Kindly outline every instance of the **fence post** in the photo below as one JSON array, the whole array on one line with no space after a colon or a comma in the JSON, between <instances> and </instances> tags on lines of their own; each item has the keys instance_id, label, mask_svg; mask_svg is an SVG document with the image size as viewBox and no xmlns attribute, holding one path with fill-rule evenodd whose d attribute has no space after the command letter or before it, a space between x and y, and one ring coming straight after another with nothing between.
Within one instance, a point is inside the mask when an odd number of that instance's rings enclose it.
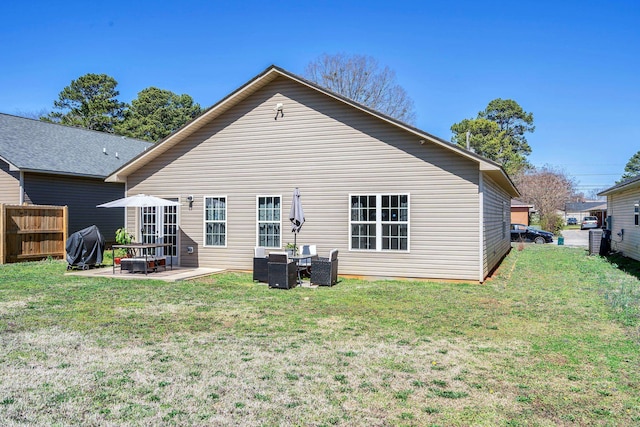
<instances>
[{"instance_id":1,"label":"fence post","mask_svg":"<svg viewBox=\"0 0 640 427\"><path fill-rule=\"evenodd\" d=\"M63 226L62 247L63 259L66 259L66 243L68 236L68 205L65 205L63 209Z\"/></svg>"}]
</instances>

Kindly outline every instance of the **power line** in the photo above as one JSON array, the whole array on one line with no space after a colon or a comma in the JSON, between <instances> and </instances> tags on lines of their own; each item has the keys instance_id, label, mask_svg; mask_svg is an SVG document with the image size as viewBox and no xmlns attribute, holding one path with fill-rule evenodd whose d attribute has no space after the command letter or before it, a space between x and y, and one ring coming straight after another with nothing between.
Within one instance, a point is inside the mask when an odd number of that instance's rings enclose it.
<instances>
[{"instance_id":1,"label":"power line","mask_svg":"<svg viewBox=\"0 0 640 427\"><path fill-rule=\"evenodd\" d=\"M622 174L620 173L592 173L588 174L570 174L573 176L619 176Z\"/></svg>"}]
</instances>

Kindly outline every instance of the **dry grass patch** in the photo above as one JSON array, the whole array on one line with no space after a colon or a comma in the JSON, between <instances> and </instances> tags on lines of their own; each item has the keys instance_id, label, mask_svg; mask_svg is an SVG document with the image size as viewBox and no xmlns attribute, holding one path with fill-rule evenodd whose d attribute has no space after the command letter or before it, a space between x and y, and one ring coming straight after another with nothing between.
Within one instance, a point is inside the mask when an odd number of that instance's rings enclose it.
<instances>
[{"instance_id":1,"label":"dry grass patch","mask_svg":"<svg viewBox=\"0 0 640 427\"><path fill-rule=\"evenodd\" d=\"M443 415L475 406L475 402L490 399L492 406L515 409L515 394L511 390L496 388L496 393L486 385L479 387L477 381L490 369L491 361L464 343L444 340L406 344L384 343L353 339L320 344L297 338L273 340L269 337L240 339L231 335L201 334L194 336L176 336L164 342L110 346L96 343L95 338L61 330L50 330L2 336L2 347L6 350L0 380L4 385L2 398L12 400L4 406L3 419L18 424L54 424L58 422L88 425L155 425L171 422L181 424L244 425L370 425L395 424L405 417L418 424L428 423ZM439 408L437 414L423 408ZM20 357L6 357L12 353L20 353Z\"/></svg>"},{"instance_id":2,"label":"dry grass patch","mask_svg":"<svg viewBox=\"0 0 640 427\"><path fill-rule=\"evenodd\" d=\"M65 277L63 263L41 263L0 267L0 425L131 425L366 426L409 425L419 426L640 425L640 357L633 314L609 304L606 296L632 298L620 288L638 286L638 280L579 250L548 246L529 246L508 256L501 271L487 284L342 280L336 287L280 291L253 284L248 274L224 274L183 284Z\"/></svg>"}]
</instances>

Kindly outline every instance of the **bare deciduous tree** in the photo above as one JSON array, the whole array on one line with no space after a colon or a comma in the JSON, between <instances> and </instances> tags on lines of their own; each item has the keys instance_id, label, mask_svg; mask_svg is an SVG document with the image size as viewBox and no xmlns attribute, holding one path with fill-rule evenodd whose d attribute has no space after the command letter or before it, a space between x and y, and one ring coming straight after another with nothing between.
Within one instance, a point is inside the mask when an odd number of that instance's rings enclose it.
<instances>
[{"instance_id":1,"label":"bare deciduous tree","mask_svg":"<svg viewBox=\"0 0 640 427\"><path fill-rule=\"evenodd\" d=\"M526 202L533 204L540 214L541 228L554 232L558 231L559 221L559 217L556 211L564 209L565 204L570 201L575 193L576 184L574 180L563 172L549 166L545 166L541 168L535 168L527 171L514 177L514 181L521 194L521 199Z\"/></svg>"},{"instance_id":2,"label":"bare deciduous tree","mask_svg":"<svg viewBox=\"0 0 640 427\"><path fill-rule=\"evenodd\" d=\"M38 120L40 119L40 117L44 116L50 113L50 110L44 109L46 108L42 108L38 110L16 110L14 114L16 116L21 117Z\"/></svg>"},{"instance_id":3,"label":"bare deciduous tree","mask_svg":"<svg viewBox=\"0 0 640 427\"><path fill-rule=\"evenodd\" d=\"M415 123L415 114L413 101L402 87L396 83L395 72L388 67L380 68L378 62L370 56L339 54L331 55L325 54L307 65L305 72L306 78L332 91L389 116L410 124Z\"/></svg>"}]
</instances>

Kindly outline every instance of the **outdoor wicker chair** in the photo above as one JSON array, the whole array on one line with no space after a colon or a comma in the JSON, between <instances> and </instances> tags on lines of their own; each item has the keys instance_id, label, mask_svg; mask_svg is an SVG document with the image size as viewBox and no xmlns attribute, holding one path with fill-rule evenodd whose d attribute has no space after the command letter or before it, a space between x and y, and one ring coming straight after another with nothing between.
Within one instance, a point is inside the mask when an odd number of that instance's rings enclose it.
<instances>
[{"instance_id":1,"label":"outdoor wicker chair","mask_svg":"<svg viewBox=\"0 0 640 427\"><path fill-rule=\"evenodd\" d=\"M268 279L269 287L288 289L295 287L297 284L297 269L296 262L289 259L286 252L273 252L269 254L268 263Z\"/></svg>"},{"instance_id":2,"label":"outdoor wicker chair","mask_svg":"<svg viewBox=\"0 0 640 427\"><path fill-rule=\"evenodd\" d=\"M338 263L338 249L334 249L330 251L328 258L319 257L315 259L312 259L311 266L311 283L326 286L332 286L337 283Z\"/></svg>"},{"instance_id":3,"label":"outdoor wicker chair","mask_svg":"<svg viewBox=\"0 0 640 427\"><path fill-rule=\"evenodd\" d=\"M308 274L310 273L312 260L318 258L317 252L316 245L302 245L300 249L300 257L308 257L306 258L300 258L298 261L298 271Z\"/></svg>"},{"instance_id":4,"label":"outdoor wicker chair","mask_svg":"<svg viewBox=\"0 0 640 427\"><path fill-rule=\"evenodd\" d=\"M253 280L260 282L268 282L268 259L266 255L265 247L257 247L254 249L253 270Z\"/></svg>"}]
</instances>

